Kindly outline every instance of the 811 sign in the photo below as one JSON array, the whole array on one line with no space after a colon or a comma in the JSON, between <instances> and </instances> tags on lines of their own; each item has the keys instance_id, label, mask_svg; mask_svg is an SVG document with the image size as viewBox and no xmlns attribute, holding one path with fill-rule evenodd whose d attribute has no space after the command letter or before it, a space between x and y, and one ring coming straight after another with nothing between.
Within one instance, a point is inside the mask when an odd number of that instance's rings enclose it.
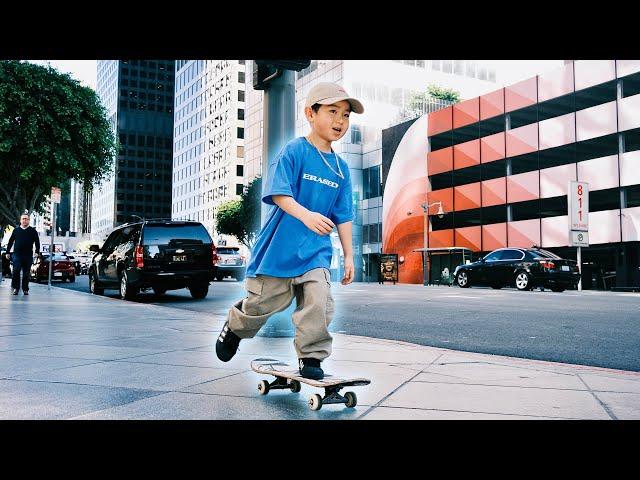
<instances>
[{"instance_id":1,"label":"811 sign","mask_svg":"<svg viewBox=\"0 0 640 480\"><path fill-rule=\"evenodd\" d=\"M574 231L588 231L589 229L588 215L589 211L589 196L588 183L582 182L571 181L569 187L569 197L568 201L569 219L569 230Z\"/></svg>"}]
</instances>

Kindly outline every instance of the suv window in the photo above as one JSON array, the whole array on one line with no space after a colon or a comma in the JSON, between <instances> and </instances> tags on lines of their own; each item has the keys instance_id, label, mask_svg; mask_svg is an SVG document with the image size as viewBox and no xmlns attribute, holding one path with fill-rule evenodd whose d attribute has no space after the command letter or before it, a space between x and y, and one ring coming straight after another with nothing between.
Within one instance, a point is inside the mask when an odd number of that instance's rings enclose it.
<instances>
[{"instance_id":1,"label":"suv window","mask_svg":"<svg viewBox=\"0 0 640 480\"><path fill-rule=\"evenodd\" d=\"M523 258L523 252L518 250L504 250L503 253L501 260L519 260Z\"/></svg>"},{"instance_id":2,"label":"suv window","mask_svg":"<svg viewBox=\"0 0 640 480\"><path fill-rule=\"evenodd\" d=\"M190 244L211 244L212 240L207 231L203 225L195 225L191 224L183 225L168 224L166 225L146 225L143 230L143 245L167 245Z\"/></svg>"},{"instance_id":3,"label":"suv window","mask_svg":"<svg viewBox=\"0 0 640 480\"><path fill-rule=\"evenodd\" d=\"M105 242L102 249L105 253L110 253L118 244L122 233L120 229L118 229L111 233Z\"/></svg>"},{"instance_id":4,"label":"suv window","mask_svg":"<svg viewBox=\"0 0 640 480\"><path fill-rule=\"evenodd\" d=\"M487 255L484 259L487 262L492 262L500 260L503 252L501 249L500 251L496 251L491 253Z\"/></svg>"}]
</instances>

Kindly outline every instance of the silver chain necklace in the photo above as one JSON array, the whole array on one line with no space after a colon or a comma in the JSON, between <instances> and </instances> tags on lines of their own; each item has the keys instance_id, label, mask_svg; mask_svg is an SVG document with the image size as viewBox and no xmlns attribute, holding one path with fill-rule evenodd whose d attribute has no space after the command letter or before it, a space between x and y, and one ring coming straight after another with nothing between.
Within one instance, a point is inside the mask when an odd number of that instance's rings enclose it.
<instances>
[{"instance_id":1,"label":"silver chain necklace","mask_svg":"<svg viewBox=\"0 0 640 480\"><path fill-rule=\"evenodd\" d=\"M336 175L342 179L344 179L344 176L341 170L339 162L337 155L336 156L336 163L338 170L337 172L330 164L315 144L313 144L307 137L307 141L312 145L313 145L316 150L319 154L323 161L330 170Z\"/></svg>"}]
</instances>

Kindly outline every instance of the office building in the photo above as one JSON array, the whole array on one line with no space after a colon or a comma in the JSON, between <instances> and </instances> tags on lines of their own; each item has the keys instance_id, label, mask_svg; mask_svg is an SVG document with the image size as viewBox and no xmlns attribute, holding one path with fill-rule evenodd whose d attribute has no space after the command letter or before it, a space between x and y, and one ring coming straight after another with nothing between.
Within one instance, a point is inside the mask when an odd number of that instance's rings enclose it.
<instances>
[{"instance_id":1,"label":"office building","mask_svg":"<svg viewBox=\"0 0 640 480\"><path fill-rule=\"evenodd\" d=\"M175 60L103 60L98 61L97 92L107 110L108 118L119 142L120 149L111 174L103 184L94 188L91 205L91 232L94 239L102 241L115 226L141 218L171 218L171 193L173 137Z\"/></svg>"}]
</instances>

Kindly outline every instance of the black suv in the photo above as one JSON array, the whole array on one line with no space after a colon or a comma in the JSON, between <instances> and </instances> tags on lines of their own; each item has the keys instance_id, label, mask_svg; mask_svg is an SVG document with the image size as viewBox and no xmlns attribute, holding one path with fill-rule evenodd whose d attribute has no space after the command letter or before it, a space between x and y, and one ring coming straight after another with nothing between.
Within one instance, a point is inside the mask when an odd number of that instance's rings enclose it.
<instances>
[{"instance_id":1,"label":"black suv","mask_svg":"<svg viewBox=\"0 0 640 480\"><path fill-rule=\"evenodd\" d=\"M545 287L557 292L561 292L567 288L575 288L580 277L576 261L563 259L548 251L538 248L527 249L523 248L502 248L492 252L476 262L456 267L454 277L457 285L463 288L481 284L497 289L507 286L514 286L519 290L530 290L536 287Z\"/></svg>"},{"instance_id":2,"label":"black suv","mask_svg":"<svg viewBox=\"0 0 640 480\"><path fill-rule=\"evenodd\" d=\"M102 295L105 288L119 288L121 299L131 299L141 290L152 288L157 295L162 295L168 290L188 288L193 298L200 299L207 297L209 283L216 275L218 258L215 246L205 227L200 222L178 221L146 221L121 225L111 233L100 250L95 244L89 250L96 252L91 262L89 269L89 283L91 293Z\"/></svg>"}]
</instances>

